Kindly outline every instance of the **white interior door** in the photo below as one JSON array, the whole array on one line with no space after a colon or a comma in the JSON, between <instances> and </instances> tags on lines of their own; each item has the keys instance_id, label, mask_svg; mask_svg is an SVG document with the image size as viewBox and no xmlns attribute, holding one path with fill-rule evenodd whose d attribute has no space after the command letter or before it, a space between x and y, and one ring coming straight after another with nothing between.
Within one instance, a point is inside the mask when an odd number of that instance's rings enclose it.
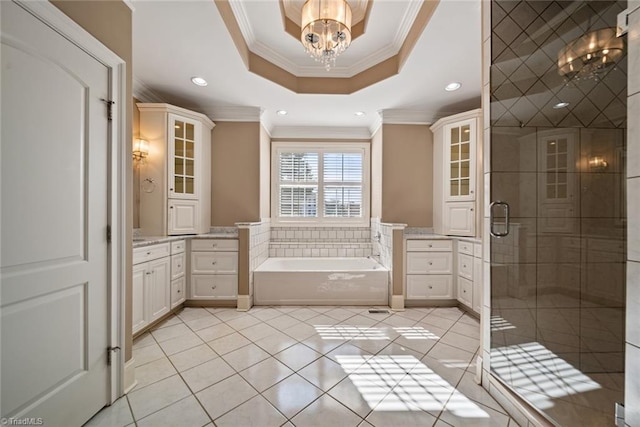
<instances>
[{"instance_id":1,"label":"white interior door","mask_svg":"<svg viewBox=\"0 0 640 427\"><path fill-rule=\"evenodd\" d=\"M108 326L108 245L106 238L108 182L108 124L105 105L100 99L109 97L109 69L16 4L3 0L0 4L1 20L1 220L0 272L1 276L1 416L5 418L37 417L46 425L81 425L109 401L109 370L107 366Z\"/></svg>"}]
</instances>

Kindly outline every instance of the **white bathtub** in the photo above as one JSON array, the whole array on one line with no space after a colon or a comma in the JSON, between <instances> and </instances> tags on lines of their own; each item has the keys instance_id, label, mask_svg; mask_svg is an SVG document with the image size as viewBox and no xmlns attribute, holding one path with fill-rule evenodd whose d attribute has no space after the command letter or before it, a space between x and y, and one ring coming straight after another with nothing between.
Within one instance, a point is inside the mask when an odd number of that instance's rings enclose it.
<instances>
[{"instance_id":1,"label":"white bathtub","mask_svg":"<svg viewBox=\"0 0 640 427\"><path fill-rule=\"evenodd\" d=\"M388 305L388 293L389 271L375 260L367 258L269 258L254 270L254 305Z\"/></svg>"}]
</instances>

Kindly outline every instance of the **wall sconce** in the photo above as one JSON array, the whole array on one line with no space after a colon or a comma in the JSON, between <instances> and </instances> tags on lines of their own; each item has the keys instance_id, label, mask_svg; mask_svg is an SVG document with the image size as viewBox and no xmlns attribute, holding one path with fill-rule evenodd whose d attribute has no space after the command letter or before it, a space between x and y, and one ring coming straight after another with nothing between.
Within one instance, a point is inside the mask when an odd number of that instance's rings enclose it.
<instances>
[{"instance_id":1,"label":"wall sconce","mask_svg":"<svg viewBox=\"0 0 640 427\"><path fill-rule=\"evenodd\" d=\"M594 156L589 158L588 162L590 169L595 170L604 170L608 167L608 163L605 161L603 157L599 156Z\"/></svg>"},{"instance_id":2,"label":"wall sconce","mask_svg":"<svg viewBox=\"0 0 640 427\"><path fill-rule=\"evenodd\" d=\"M149 145L147 141L143 139L135 139L133 145L133 159L140 161L144 160L149 154Z\"/></svg>"}]
</instances>

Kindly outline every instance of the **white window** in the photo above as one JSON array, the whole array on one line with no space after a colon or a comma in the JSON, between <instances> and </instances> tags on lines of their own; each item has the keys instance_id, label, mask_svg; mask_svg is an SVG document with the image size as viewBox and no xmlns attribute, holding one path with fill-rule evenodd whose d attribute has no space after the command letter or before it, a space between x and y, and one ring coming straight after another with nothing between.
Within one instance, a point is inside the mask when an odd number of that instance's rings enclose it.
<instances>
[{"instance_id":1,"label":"white window","mask_svg":"<svg viewBox=\"0 0 640 427\"><path fill-rule=\"evenodd\" d=\"M348 225L369 225L369 143L334 143L312 144L275 142L272 145L272 169L273 173L272 204L272 222L280 224L333 225L343 224Z\"/></svg>"}]
</instances>

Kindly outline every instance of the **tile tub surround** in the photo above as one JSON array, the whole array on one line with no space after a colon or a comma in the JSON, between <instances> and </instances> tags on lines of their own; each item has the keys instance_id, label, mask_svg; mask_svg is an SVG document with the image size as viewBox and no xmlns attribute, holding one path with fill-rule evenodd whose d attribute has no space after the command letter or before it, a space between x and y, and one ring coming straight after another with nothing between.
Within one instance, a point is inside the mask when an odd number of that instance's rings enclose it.
<instances>
[{"instance_id":1,"label":"tile tub surround","mask_svg":"<svg viewBox=\"0 0 640 427\"><path fill-rule=\"evenodd\" d=\"M382 223L379 218L371 218L371 239L373 250L373 255L379 257L378 261L384 266L390 270L389 289L389 306L394 310L404 310L404 302L403 280L404 272L404 233L406 228L406 224ZM394 247L398 248L394 253Z\"/></svg>"},{"instance_id":2,"label":"tile tub surround","mask_svg":"<svg viewBox=\"0 0 640 427\"><path fill-rule=\"evenodd\" d=\"M271 227L271 239L269 247L269 257L366 257L372 254L370 228L367 227Z\"/></svg>"},{"instance_id":3,"label":"tile tub surround","mask_svg":"<svg viewBox=\"0 0 640 427\"><path fill-rule=\"evenodd\" d=\"M262 221L253 223L240 223L236 224L240 231L241 238L240 247L246 247L246 253L241 251L240 256L247 260L245 266L249 270L240 275L238 302L238 310L249 310L253 304L254 286L254 270L269 257L269 248L271 233L271 226L269 218ZM248 240L245 243L244 239Z\"/></svg>"},{"instance_id":4,"label":"tile tub surround","mask_svg":"<svg viewBox=\"0 0 640 427\"><path fill-rule=\"evenodd\" d=\"M330 424L342 427L402 425L428 427L491 425L513 427L517 425L491 396L473 381L474 358L478 350L479 323L456 308L408 309L402 313L374 314L361 307L261 307L244 312L220 308L187 308L134 342L134 356L145 379L133 391L96 415L86 426L125 426L135 422L139 426L173 425L200 426L213 422L218 426L325 426Z\"/></svg>"}]
</instances>

